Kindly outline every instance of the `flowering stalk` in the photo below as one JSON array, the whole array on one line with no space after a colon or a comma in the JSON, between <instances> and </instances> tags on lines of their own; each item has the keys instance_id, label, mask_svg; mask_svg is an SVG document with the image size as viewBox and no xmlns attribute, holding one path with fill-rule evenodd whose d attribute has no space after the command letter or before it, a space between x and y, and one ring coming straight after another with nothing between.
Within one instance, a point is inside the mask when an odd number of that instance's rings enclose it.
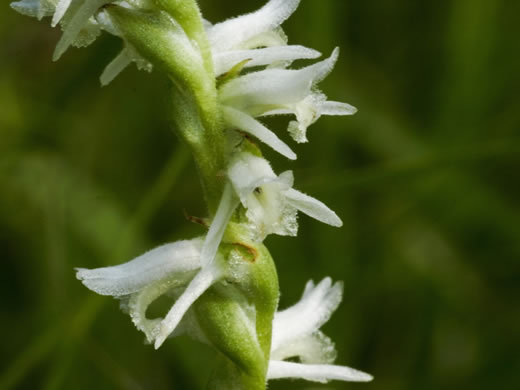
<instances>
[{"instance_id":1,"label":"flowering stalk","mask_svg":"<svg viewBox=\"0 0 520 390\"><path fill-rule=\"evenodd\" d=\"M122 52L109 64L101 76L101 84L107 85L127 66L134 62L140 69L161 71L171 80L171 113L177 134L191 150L199 172L209 215L208 230L202 237L163 245L121 265L95 269L77 269L77 277L87 287L98 294L116 296L137 327L157 349L170 337L185 334L214 347L220 357L208 385L209 389L264 390L268 379L297 378L321 382L331 380L370 381L370 375L345 367L333 365L335 351L333 342L319 330L338 306L342 297L342 285L327 278L318 284L308 283L300 302L288 309L277 312L279 289L275 265L263 241L270 234L296 236L298 228L296 216L298 211L327 224L339 227L342 223L338 216L323 203L293 188L294 177L290 170L277 175L263 157L257 140L293 161L297 157L292 149L257 118L274 115L294 115L295 119L289 123L288 131L296 142L307 142L306 129L322 115L351 115L357 110L348 104L329 101L315 86L329 74L338 58L338 48L327 59L300 69L288 68L294 60L319 58L320 52L297 45L289 45L280 25L297 9L300 0L271 0L258 11L214 25L204 20L195 0L21 0L10 4L18 12L37 17L52 16L52 25L62 24L63 34L54 54L56 60L71 46L87 46L103 31L121 37L124 45ZM150 304L162 295L172 296L176 301L163 318L147 318L146 311Z\"/></svg>"}]
</instances>

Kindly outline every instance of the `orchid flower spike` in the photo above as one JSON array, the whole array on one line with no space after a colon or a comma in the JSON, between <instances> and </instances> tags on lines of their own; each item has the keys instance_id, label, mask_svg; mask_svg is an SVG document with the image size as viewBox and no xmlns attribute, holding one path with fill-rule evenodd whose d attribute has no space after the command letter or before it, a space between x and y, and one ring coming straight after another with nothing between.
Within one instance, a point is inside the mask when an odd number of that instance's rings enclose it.
<instances>
[{"instance_id":1,"label":"orchid flower spike","mask_svg":"<svg viewBox=\"0 0 520 390\"><path fill-rule=\"evenodd\" d=\"M10 6L20 13L38 18L51 17L53 27L60 25L63 33L54 53L55 61L71 46L88 46L104 31L123 39L123 49L101 74L101 84L106 85L131 63L145 70L157 69L172 81L172 116L178 136L190 147L200 175L211 222L204 237L162 245L122 265L92 269L77 268L77 278L92 291L120 299L122 309L128 313L136 327L144 333L148 342L159 348L168 337L186 333L219 351L220 360L207 388L265 389L267 379L294 378L323 382L330 380L370 381L372 376L350 368L334 365L336 354L333 342L319 330L336 309L342 298L342 285L327 278L318 284L308 283L300 302L278 314L279 287L276 268L269 252L262 242L270 234L295 236L298 230L297 211L332 226L342 227L342 220L322 202L293 188L293 173L289 170L277 175L259 149L247 139L252 136L287 158L296 159L295 152L259 119L273 115L293 115L287 130L295 142L307 142L307 128L323 115L352 115L357 110L349 104L331 101L318 89L318 85L332 71L339 57L339 48L334 49L329 57L307 66L290 67L297 60L315 60L322 55L313 49L290 44L281 26L299 6L301 0L271 0L258 10L214 25L203 19L196 0L16 0ZM161 296L169 296L174 301L165 316L149 318L148 307Z\"/></svg>"},{"instance_id":2,"label":"orchid flower spike","mask_svg":"<svg viewBox=\"0 0 520 390\"><path fill-rule=\"evenodd\" d=\"M228 172L228 176L239 199L246 212L246 216L249 222L249 227L255 240L261 241L269 234L296 236L298 227L297 220L297 210L301 211L311 217L329 225L337 227L342 226L342 221L333 211L320 201L292 188L294 179L291 171L287 171L277 176L272 169L267 160L247 152L241 152L236 155L231 162Z\"/></svg>"},{"instance_id":3,"label":"orchid flower spike","mask_svg":"<svg viewBox=\"0 0 520 390\"><path fill-rule=\"evenodd\" d=\"M332 284L331 278L325 278L316 286L311 280L307 284L301 300L292 307L276 313L273 324L271 355L267 379L296 378L324 383L330 380L337 380L359 382L365 382L373 380L372 376L357 370L343 366L332 365L336 357L336 352L333 342L319 330L322 325L327 322L332 314L337 308L342 299L343 285L339 282ZM298 358L300 363L285 361L290 358Z\"/></svg>"}]
</instances>

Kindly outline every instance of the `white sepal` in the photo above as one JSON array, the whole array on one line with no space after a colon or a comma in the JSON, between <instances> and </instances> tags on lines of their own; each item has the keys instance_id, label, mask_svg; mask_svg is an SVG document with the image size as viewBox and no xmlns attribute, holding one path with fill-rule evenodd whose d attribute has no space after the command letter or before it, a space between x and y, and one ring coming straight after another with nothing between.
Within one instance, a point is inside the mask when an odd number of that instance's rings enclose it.
<instances>
[{"instance_id":1,"label":"white sepal","mask_svg":"<svg viewBox=\"0 0 520 390\"><path fill-rule=\"evenodd\" d=\"M272 345L272 353L275 357L278 350L284 348L284 345L290 345L310 335L319 330L322 325L327 322L342 300L343 286L341 282L337 282L333 284L331 278L324 278L316 287L312 281L307 282L304 293L300 301L291 307L280 312L276 313L273 324Z\"/></svg>"},{"instance_id":2,"label":"white sepal","mask_svg":"<svg viewBox=\"0 0 520 390\"><path fill-rule=\"evenodd\" d=\"M299 70L275 69L268 69L244 75L228 82L221 87L219 93L220 99L223 103L243 110L255 116L260 115L277 108L282 108L286 105L298 103L307 97L311 92L312 86L323 79L333 68L340 51L336 48L329 58Z\"/></svg>"},{"instance_id":3,"label":"white sepal","mask_svg":"<svg viewBox=\"0 0 520 390\"><path fill-rule=\"evenodd\" d=\"M82 30L98 10L100 8L104 5L111 2L113 0L86 0L79 8L68 22L62 36L55 49L53 56L53 60L58 60L61 56L74 42Z\"/></svg>"},{"instance_id":4,"label":"white sepal","mask_svg":"<svg viewBox=\"0 0 520 390\"><path fill-rule=\"evenodd\" d=\"M273 132L249 115L243 112L228 106L222 105L221 110L224 120L228 127L243 131L257 138L276 151L291 160L295 160L297 157L295 153L290 149L290 147L277 137Z\"/></svg>"},{"instance_id":5,"label":"white sepal","mask_svg":"<svg viewBox=\"0 0 520 390\"><path fill-rule=\"evenodd\" d=\"M212 26L208 27L207 32L210 43L214 52L219 52L235 48L244 42L260 34L277 28L295 11L299 4L300 0L271 0L263 7L255 12L230 19Z\"/></svg>"},{"instance_id":6,"label":"white sepal","mask_svg":"<svg viewBox=\"0 0 520 390\"><path fill-rule=\"evenodd\" d=\"M63 17L70 6L72 1L73 0L59 0L56 6L55 12L52 19L51 26L54 27L60 22Z\"/></svg>"},{"instance_id":7,"label":"white sepal","mask_svg":"<svg viewBox=\"0 0 520 390\"><path fill-rule=\"evenodd\" d=\"M131 55L125 47L106 67L100 77L100 82L102 86L106 86L116 77L128 66L132 63L133 60Z\"/></svg>"},{"instance_id":8,"label":"white sepal","mask_svg":"<svg viewBox=\"0 0 520 390\"><path fill-rule=\"evenodd\" d=\"M248 60L244 67L251 67L267 65L280 62L291 62L300 59L312 59L317 58L321 55L318 51L301 46L294 45L290 46L284 46L270 47L248 50L240 50L220 52L214 53L213 59L214 59L215 72L217 76L229 71L232 67L241 62Z\"/></svg>"},{"instance_id":9,"label":"white sepal","mask_svg":"<svg viewBox=\"0 0 520 390\"><path fill-rule=\"evenodd\" d=\"M336 355L334 345L330 339L322 333L319 329L330 317L341 301L343 288L342 283L338 282L332 284L331 278L326 278L316 285L310 280L306 285L302 298L297 304L283 311L276 313L273 323L272 335L271 354L268 371L268 379L296 378L325 383L330 380L364 382L372 380L372 376L348 367L332 365ZM302 363L283 361L290 358L298 358Z\"/></svg>"},{"instance_id":10,"label":"white sepal","mask_svg":"<svg viewBox=\"0 0 520 390\"><path fill-rule=\"evenodd\" d=\"M217 211L204 241L200 255L200 261L202 268L189 284L185 290L175 303L159 326L157 335L155 339L155 349L159 348L166 339L175 329L193 303L209 288L223 277L225 272L225 267L216 260L216 255L229 220L235 209L238 204L238 200L235 195L229 183L225 187Z\"/></svg>"},{"instance_id":11,"label":"white sepal","mask_svg":"<svg viewBox=\"0 0 520 390\"><path fill-rule=\"evenodd\" d=\"M202 269L192 280L182 294L177 300L163 320L157 326L154 345L155 349L158 349L166 339L175 329L193 303L209 288L215 283L219 281L224 275L224 268L219 264L214 263Z\"/></svg>"},{"instance_id":12,"label":"white sepal","mask_svg":"<svg viewBox=\"0 0 520 390\"><path fill-rule=\"evenodd\" d=\"M200 254L203 240L199 239L180 241L164 245L151 250L126 263L115 266L92 269L77 268L77 278L88 288L101 295L122 296L134 293L149 285L166 278L174 278L178 275L193 271L200 268Z\"/></svg>"},{"instance_id":13,"label":"white sepal","mask_svg":"<svg viewBox=\"0 0 520 390\"><path fill-rule=\"evenodd\" d=\"M368 374L345 366L295 363L293 362L277 361L271 360L269 363L267 378L270 379L280 379L285 378L298 379L302 379L315 382L326 383L331 380L335 380L355 382L369 382L374 378Z\"/></svg>"},{"instance_id":14,"label":"white sepal","mask_svg":"<svg viewBox=\"0 0 520 390\"><path fill-rule=\"evenodd\" d=\"M55 8L54 4L53 4L48 1L36 0L21 0L14 2L10 3L10 7L21 14L24 15L40 19L45 16L51 16L54 12Z\"/></svg>"},{"instance_id":15,"label":"white sepal","mask_svg":"<svg viewBox=\"0 0 520 390\"><path fill-rule=\"evenodd\" d=\"M341 220L334 211L333 211L320 201L301 192L290 188L284 192L284 194L288 203L300 211L321 222L337 227L341 227L343 224Z\"/></svg>"}]
</instances>

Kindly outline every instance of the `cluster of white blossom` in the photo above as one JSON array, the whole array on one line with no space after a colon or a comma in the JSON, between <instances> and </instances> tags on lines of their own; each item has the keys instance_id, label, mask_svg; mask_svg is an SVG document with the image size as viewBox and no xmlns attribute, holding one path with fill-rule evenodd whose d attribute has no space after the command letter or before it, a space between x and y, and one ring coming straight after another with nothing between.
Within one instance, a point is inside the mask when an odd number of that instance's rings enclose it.
<instances>
[{"instance_id":1,"label":"cluster of white blossom","mask_svg":"<svg viewBox=\"0 0 520 390\"><path fill-rule=\"evenodd\" d=\"M296 214L300 211L315 219L333 226L341 226L342 222L335 213L321 202L293 188L293 175L290 170L276 176L267 160L250 150L238 147L231 151L223 195L207 234L199 238L162 245L122 265L95 269L77 269L77 276L88 288L100 294L118 297L137 328L145 333L147 340L158 348L169 336L187 333L203 342L206 341L191 306L211 285L241 277L240 266L221 257L219 247L233 215L241 211L244 219L242 226L252 242L262 242L268 234L295 236L298 228ZM338 58L339 50L335 49L329 58L301 69L289 69L294 60L315 59L321 55L317 51L289 43L280 25L298 8L299 0L271 0L260 10L213 25L205 20L204 26L211 49L214 74L218 87L219 111L229 133L238 130L249 134L289 159L296 159L296 154L272 131L257 119L273 115L294 115L288 126L289 133L296 142L307 142L306 129L322 115L352 115L357 109L345 103L330 101L315 86L330 73ZM327 278L317 285L309 282L299 303L274 315L268 378L299 378L322 382L329 380L370 381L370 375L345 367L332 365L335 358L334 344L319 329L327 321L342 300L342 285ZM10 5L22 14L38 17L52 16L52 26L61 25L63 34L54 54L56 60L71 46L86 46L95 40L102 30L125 39L112 22L104 7L111 2L126 8L145 10L153 7L153 0L20 0ZM107 67L101 77L102 84L107 84L133 61L141 68L151 70L151 65L125 40L123 51ZM148 319L145 312L151 303L164 294L174 297L175 303L164 318ZM299 358L300 363L288 362L289 358Z\"/></svg>"}]
</instances>

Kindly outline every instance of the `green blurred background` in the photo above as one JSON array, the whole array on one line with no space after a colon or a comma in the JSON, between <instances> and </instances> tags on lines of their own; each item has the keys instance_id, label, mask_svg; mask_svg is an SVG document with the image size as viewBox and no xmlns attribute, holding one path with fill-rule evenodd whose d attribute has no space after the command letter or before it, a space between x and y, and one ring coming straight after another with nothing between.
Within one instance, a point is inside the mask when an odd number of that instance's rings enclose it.
<instances>
[{"instance_id":1,"label":"green blurred background","mask_svg":"<svg viewBox=\"0 0 520 390\"><path fill-rule=\"evenodd\" d=\"M277 171L294 169L297 188L321 199L340 214L346 226L338 230L301 216L299 238L268 237L267 243L277 263L282 291L281 308L297 301L307 280L328 276L345 281L345 301L323 330L337 342L338 362L372 373L376 380L369 384L272 382L269 389L361 389L365 390L444 389L520 389L520 212L518 175L520 168L520 1L513 0L408 1L404 0L303 0L299 10L284 26L292 42L315 48L328 55L337 44L343 51L335 71L320 86L331 99L349 102L359 108L357 116L345 118L325 117L309 129L310 144L294 146L300 158L293 164L267 152ZM87 49L70 51L56 64L50 58L60 33L45 23L13 13L4 1L0 14L0 243L2 256L0 328L1 332L0 389L202 389L213 362L213 351L188 339L172 339L158 351L147 345L114 299L95 296L74 278L74 266L93 267L121 263L158 244L203 233L184 219L183 210L192 215L205 215L199 187L190 157L169 128L164 77L128 69L106 88L99 87L98 76L122 45L116 38L105 36ZM200 0L206 18L216 21L258 8L264 1ZM269 122L288 143L283 120Z\"/></svg>"}]
</instances>

